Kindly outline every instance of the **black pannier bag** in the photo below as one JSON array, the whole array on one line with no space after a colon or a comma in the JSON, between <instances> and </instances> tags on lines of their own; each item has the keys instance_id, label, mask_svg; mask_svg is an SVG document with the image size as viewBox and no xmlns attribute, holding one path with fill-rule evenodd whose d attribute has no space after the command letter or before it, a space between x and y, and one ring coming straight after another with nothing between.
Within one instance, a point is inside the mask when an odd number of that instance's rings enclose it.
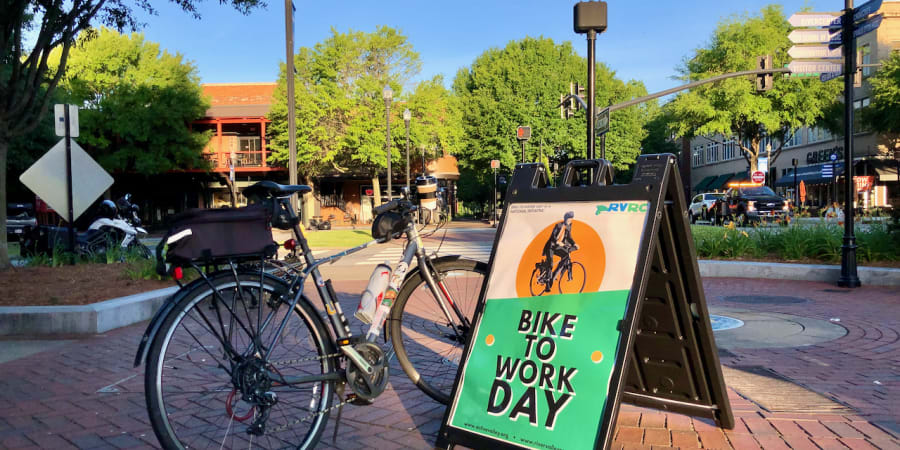
<instances>
[{"instance_id":1,"label":"black pannier bag","mask_svg":"<svg viewBox=\"0 0 900 450\"><path fill-rule=\"evenodd\" d=\"M251 205L242 208L202 209L189 210L173 217L169 230L157 246L157 271L162 274L167 273L165 262L178 265L193 262L202 262L207 263L229 260L235 261L261 258L272 255L278 248L274 242L270 226L270 211L263 205ZM168 246L164 258L161 254L164 246Z\"/></svg>"}]
</instances>

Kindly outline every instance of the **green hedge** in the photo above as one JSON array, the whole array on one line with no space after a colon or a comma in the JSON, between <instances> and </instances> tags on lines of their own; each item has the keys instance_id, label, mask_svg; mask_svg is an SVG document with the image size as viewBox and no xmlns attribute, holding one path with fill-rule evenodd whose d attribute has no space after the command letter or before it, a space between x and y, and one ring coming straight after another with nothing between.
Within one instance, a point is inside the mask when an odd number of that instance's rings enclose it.
<instances>
[{"instance_id":1,"label":"green hedge","mask_svg":"<svg viewBox=\"0 0 900 450\"><path fill-rule=\"evenodd\" d=\"M809 226L795 226L780 228L758 228L746 230L704 226L692 226L692 232L698 257L723 259L736 258L754 259L773 258L787 261L812 260L827 263L836 263L840 262L843 239L843 226L822 224ZM856 229L858 261L863 262L900 262L900 234L892 233L886 224L873 224Z\"/></svg>"}]
</instances>

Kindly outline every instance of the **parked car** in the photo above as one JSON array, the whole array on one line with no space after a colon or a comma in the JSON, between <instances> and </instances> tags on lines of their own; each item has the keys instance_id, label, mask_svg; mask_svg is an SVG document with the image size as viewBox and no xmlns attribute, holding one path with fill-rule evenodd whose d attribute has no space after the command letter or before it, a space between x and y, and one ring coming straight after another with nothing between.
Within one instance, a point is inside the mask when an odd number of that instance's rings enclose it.
<instances>
[{"instance_id":1,"label":"parked car","mask_svg":"<svg viewBox=\"0 0 900 450\"><path fill-rule=\"evenodd\" d=\"M709 216L708 211L713 210L716 200L720 199L725 194L721 193L703 193L694 196L689 207L690 222L693 224L698 220L709 220Z\"/></svg>"},{"instance_id":2,"label":"parked car","mask_svg":"<svg viewBox=\"0 0 900 450\"><path fill-rule=\"evenodd\" d=\"M782 218L789 213L789 205L786 200L778 195L768 187L754 184L737 184L730 187L721 198L717 200L715 208L717 224L723 221L732 221L741 226L753 222L769 219Z\"/></svg>"},{"instance_id":3,"label":"parked car","mask_svg":"<svg viewBox=\"0 0 900 450\"><path fill-rule=\"evenodd\" d=\"M7 206L7 241L19 240L30 229L36 227L37 221L34 215L34 209L32 204L28 203L9 203Z\"/></svg>"}]
</instances>

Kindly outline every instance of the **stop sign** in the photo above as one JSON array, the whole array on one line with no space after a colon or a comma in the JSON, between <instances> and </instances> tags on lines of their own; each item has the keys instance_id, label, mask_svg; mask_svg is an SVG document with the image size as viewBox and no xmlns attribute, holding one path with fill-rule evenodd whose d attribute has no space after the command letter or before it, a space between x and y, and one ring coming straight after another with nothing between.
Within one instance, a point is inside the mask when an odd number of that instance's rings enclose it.
<instances>
[{"instance_id":1,"label":"stop sign","mask_svg":"<svg viewBox=\"0 0 900 450\"><path fill-rule=\"evenodd\" d=\"M754 171L751 176L751 180L755 183L756 183L760 184L765 182L765 173L761 171Z\"/></svg>"}]
</instances>

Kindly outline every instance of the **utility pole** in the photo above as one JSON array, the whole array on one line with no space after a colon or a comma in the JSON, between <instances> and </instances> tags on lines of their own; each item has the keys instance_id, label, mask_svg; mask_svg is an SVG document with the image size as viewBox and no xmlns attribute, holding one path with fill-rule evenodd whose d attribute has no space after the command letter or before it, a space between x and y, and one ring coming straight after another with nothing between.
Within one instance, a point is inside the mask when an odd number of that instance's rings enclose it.
<instances>
[{"instance_id":1,"label":"utility pole","mask_svg":"<svg viewBox=\"0 0 900 450\"><path fill-rule=\"evenodd\" d=\"M296 123L295 108L294 63L293 59L294 53L293 30L293 7L292 0L285 0L285 22L286 44L286 75L287 89L289 158L289 184L294 185L298 184L296 137ZM299 211L299 196L291 196L291 202L295 211ZM301 217L305 216L301 212Z\"/></svg>"},{"instance_id":2,"label":"utility pole","mask_svg":"<svg viewBox=\"0 0 900 450\"><path fill-rule=\"evenodd\" d=\"M856 40L854 34L854 9L852 0L845 0L845 6L842 24L842 39L844 58L844 106L845 110L844 119L845 124L844 143L844 201L845 231L843 239L841 265L841 275L838 281L838 286L853 288L861 286L861 282L858 276L856 252L857 247L854 232L854 197L853 138L854 132L853 125L854 79L853 75L856 69Z\"/></svg>"}]
</instances>

